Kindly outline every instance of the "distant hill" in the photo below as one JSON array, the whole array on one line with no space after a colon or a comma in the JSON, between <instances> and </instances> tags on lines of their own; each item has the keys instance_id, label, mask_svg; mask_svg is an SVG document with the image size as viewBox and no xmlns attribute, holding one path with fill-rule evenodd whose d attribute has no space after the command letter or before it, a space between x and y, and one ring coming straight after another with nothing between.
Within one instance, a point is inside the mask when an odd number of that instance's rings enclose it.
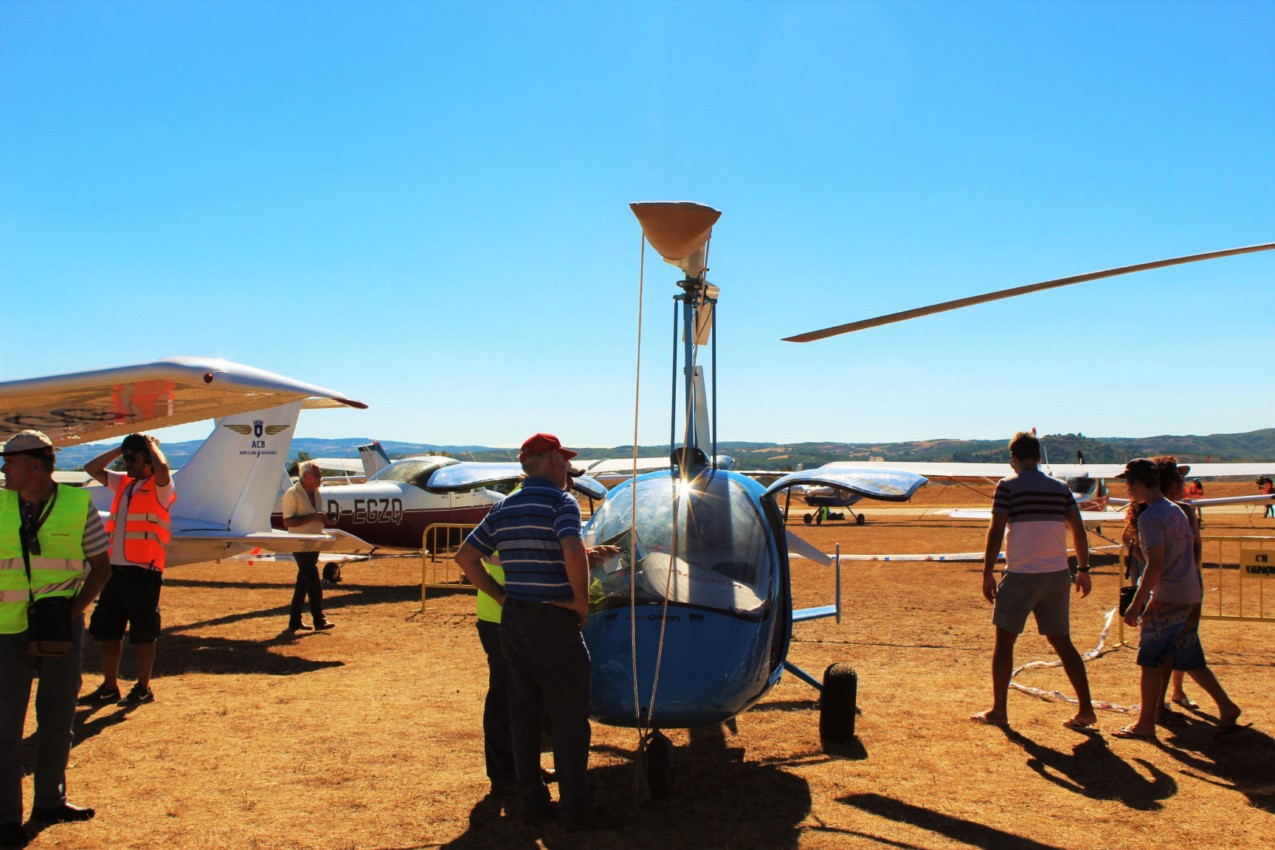
<instances>
[{"instance_id":1,"label":"distant hill","mask_svg":"<svg viewBox=\"0 0 1275 850\"><path fill-rule=\"evenodd\" d=\"M874 457L892 461L998 462L1005 460L1007 440L961 440L939 439L896 443L860 443L814 442L783 444L756 442L719 442L719 452L734 456L740 469L790 470L802 466L807 468L838 460L868 460ZM1089 463L1121 463L1133 457L1175 453L1183 463L1275 461L1275 428L1236 434L1097 438L1076 434L1047 435L1041 439L1052 462L1075 462L1079 450ZM516 460L516 449L465 445L444 445L382 440L382 445L392 459L414 454L441 454L467 460L500 461ZM301 438L293 441L289 461L303 451L311 457L357 457L357 446L371 441L365 438ZM76 470L102 450L101 446L78 446L60 451L59 469ZM163 447L175 469L183 466L200 446L201 441L167 444ZM579 449L582 459L631 456L632 446ZM664 457L668 452L667 445L640 446L640 457Z\"/></svg>"}]
</instances>

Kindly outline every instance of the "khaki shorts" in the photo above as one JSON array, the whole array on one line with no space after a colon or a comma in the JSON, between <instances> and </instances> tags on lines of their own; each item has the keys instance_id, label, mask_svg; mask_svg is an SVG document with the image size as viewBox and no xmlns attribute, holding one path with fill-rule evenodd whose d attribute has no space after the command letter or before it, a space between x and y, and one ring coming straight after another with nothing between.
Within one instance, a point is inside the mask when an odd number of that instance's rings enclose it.
<instances>
[{"instance_id":1,"label":"khaki shorts","mask_svg":"<svg viewBox=\"0 0 1275 850\"><path fill-rule=\"evenodd\" d=\"M1005 573L999 585L994 609L993 624L997 627L1019 635L1024 631L1028 615L1034 613L1039 633L1045 636L1067 636L1070 632L1069 609L1072 580L1070 571L1065 569L1046 573Z\"/></svg>"}]
</instances>

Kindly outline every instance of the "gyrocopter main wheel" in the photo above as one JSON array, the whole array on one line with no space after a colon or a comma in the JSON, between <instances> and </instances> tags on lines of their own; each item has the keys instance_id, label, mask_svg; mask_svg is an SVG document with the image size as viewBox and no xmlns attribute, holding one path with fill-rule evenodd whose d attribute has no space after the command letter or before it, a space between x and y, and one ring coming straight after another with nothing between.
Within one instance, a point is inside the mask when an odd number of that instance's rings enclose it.
<instances>
[{"instance_id":1,"label":"gyrocopter main wheel","mask_svg":"<svg viewBox=\"0 0 1275 850\"><path fill-rule=\"evenodd\" d=\"M820 736L824 742L839 743L853 740L855 731L857 688L857 674L853 667L844 663L837 663L828 667L824 674L822 695L820 702Z\"/></svg>"}]
</instances>

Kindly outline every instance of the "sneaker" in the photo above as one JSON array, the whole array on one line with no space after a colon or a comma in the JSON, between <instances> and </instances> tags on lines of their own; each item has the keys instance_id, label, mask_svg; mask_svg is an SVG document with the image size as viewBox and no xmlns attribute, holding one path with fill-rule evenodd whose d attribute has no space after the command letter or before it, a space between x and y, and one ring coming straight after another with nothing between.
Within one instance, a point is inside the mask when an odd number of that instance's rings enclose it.
<instances>
[{"instance_id":1,"label":"sneaker","mask_svg":"<svg viewBox=\"0 0 1275 850\"><path fill-rule=\"evenodd\" d=\"M314 629L317 631L325 631L335 628L335 624L330 621L325 621L314 624Z\"/></svg>"},{"instance_id":2,"label":"sneaker","mask_svg":"<svg viewBox=\"0 0 1275 850\"><path fill-rule=\"evenodd\" d=\"M288 627L288 631L308 631L313 630L314 627L303 622L299 622L290 623Z\"/></svg>"},{"instance_id":3,"label":"sneaker","mask_svg":"<svg viewBox=\"0 0 1275 850\"><path fill-rule=\"evenodd\" d=\"M94 808L77 806L65 801L60 806L48 807L33 807L31 815L31 821L43 824L52 824L74 822L80 822L91 820L95 815Z\"/></svg>"},{"instance_id":4,"label":"sneaker","mask_svg":"<svg viewBox=\"0 0 1275 850\"><path fill-rule=\"evenodd\" d=\"M78 699L78 703L82 705L99 705L118 701L121 695L118 686L107 686L104 682L94 691Z\"/></svg>"},{"instance_id":5,"label":"sneaker","mask_svg":"<svg viewBox=\"0 0 1275 850\"><path fill-rule=\"evenodd\" d=\"M134 708L144 704L148 704L154 702L154 696L152 690L148 687L144 688L139 685L135 685L125 697L118 701L117 705L123 707L130 708Z\"/></svg>"}]
</instances>

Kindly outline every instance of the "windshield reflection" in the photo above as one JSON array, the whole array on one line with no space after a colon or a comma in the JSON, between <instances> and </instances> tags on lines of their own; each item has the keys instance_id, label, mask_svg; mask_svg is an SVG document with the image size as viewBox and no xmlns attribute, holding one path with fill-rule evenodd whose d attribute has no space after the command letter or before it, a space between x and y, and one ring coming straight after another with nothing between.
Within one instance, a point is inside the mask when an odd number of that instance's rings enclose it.
<instances>
[{"instance_id":1,"label":"windshield reflection","mask_svg":"<svg viewBox=\"0 0 1275 850\"><path fill-rule=\"evenodd\" d=\"M620 546L622 554L590 571L590 595L593 610L629 605L631 596L638 604L668 602L739 613L760 614L768 602L773 556L761 515L746 490L726 474L709 471L690 484L667 475L645 478L615 488L591 522L586 535L586 546L609 544ZM629 533L634 521L632 494L636 493L636 535Z\"/></svg>"},{"instance_id":2,"label":"windshield reflection","mask_svg":"<svg viewBox=\"0 0 1275 850\"><path fill-rule=\"evenodd\" d=\"M431 475L441 467L458 463L457 459L442 457L425 457L399 460L377 472L369 481L395 482L407 483L425 490Z\"/></svg>"}]
</instances>

